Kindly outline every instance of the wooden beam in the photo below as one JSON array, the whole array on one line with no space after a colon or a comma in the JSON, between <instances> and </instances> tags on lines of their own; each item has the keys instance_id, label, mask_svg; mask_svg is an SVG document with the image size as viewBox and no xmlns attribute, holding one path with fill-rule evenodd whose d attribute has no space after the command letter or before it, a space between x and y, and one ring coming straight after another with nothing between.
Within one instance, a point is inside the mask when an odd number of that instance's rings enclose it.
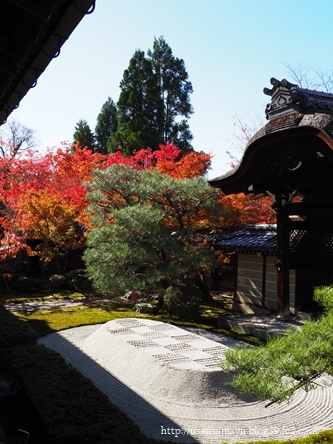
<instances>
[{"instance_id":1,"label":"wooden beam","mask_svg":"<svg viewBox=\"0 0 333 444\"><path fill-rule=\"evenodd\" d=\"M285 208L289 215L304 215L308 214L323 215L332 215L333 211L333 200L316 200L314 201L304 201L295 203L291 203L287 204Z\"/></svg>"},{"instance_id":2,"label":"wooden beam","mask_svg":"<svg viewBox=\"0 0 333 444\"><path fill-rule=\"evenodd\" d=\"M294 178L290 178L283 181L283 184L292 189L297 190L301 190L305 188L311 189L325 185L330 185L333 181L332 177L332 173L330 174L325 174L309 176L302 176ZM328 161L327 159L324 160Z\"/></svg>"}]
</instances>

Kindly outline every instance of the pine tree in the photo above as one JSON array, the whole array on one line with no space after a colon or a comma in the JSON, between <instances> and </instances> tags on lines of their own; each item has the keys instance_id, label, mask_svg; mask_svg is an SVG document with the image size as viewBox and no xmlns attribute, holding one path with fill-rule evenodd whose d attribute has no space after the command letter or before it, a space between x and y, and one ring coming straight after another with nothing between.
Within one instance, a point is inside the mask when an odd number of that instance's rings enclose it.
<instances>
[{"instance_id":1,"label":"pine tree","mask_svg":"<svg viewBox=\"0 0 333 444\"><path fill-rule=\"evenodd\" d=\"M197 229L203 218L214 217L216 206L216 192L207 183L204 178L198 177L182 180L176 179L153 169L136 170L129 166L115 164L104 170L95 171L94 178L89 187L90 210L93 215L93 228L88 234L85 258L88 273L97 288L104 292L112 291L117 286L122 291L128 288L145 289L151 291L176 282L185 276L194 276L199 269L209 269L216 265L214 252L206 246L204 239Z\"/></svg>"},{"instance_id":2,"label":"pine tree","mask_svg":"<svg viewBox=\"0 0 333 444\"><path fill-rule=\"evenodd\" d=\"M73 135L73 145L75 145L78 141L82 147L87 147L91 149L93 149L95 144L94 136L86 120L79 120L76 125L75 127L75 131Z\"/></svg>"},{"instance_id":3,"label":"pine tree","mask_svg":"<svg viewBox=\"0 0 333 444\"><path fill-rule=\"evenodd\" d=\"M97 123L95 129L95 135L96 145L95 150L100 153L107 154L108 150L107 148L108 142L111 138L112 135L116 132L117 128L117 109L116 105L112 99L109 96L107 100L103 105L99 114L97 118Z\"/></svg>"},{"instance_id":4,"label":"pine tree","mask_svg":"<svg viewBox=\"0 0 333 444\"><path fill-rule=\"evenodd\" d=\"M276 337L258 348L248 347L229 349L225 355L226 359L222 364L224 369L233 371L235 375L233 386L243 392L252 393L263 399L269 400L273 403L291 399L295 392L301 390L307 391L328 384L333 374L332 332L333 326L333 287L317 287L314 292L314 298L323 308L323 312L318 319L306 321L300 330L290 328L285 336ZM329 374L330 378L322 377Z\"/></svg>"}]
</instances>

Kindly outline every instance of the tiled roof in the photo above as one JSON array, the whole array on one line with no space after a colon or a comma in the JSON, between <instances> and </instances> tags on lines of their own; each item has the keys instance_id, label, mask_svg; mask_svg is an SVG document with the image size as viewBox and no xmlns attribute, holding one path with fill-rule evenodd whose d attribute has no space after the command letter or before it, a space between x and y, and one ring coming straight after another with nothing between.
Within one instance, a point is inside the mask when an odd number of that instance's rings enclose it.
<instances>
[{"instance_id":1,"label":"tiled roof","mask_svg":"<svg viewBox=\"0 0 333 444\"><path fill-rule=\"evenodd\" d=\"M271 78L272 89L264 88L264 93L272 97L271 103L266 106L266 116L268 120L274 119L277 117L289 113L296 112L304 114L309 114L320 113L332 115L333 113L333 94L330 93L307 89L302 88L297 85L291 83L284 79L280 81L274 78Z\"/></svg>"},{"instance_id":2,"label":"tiled roof","mask_svg":"<svg viewBox=\"0 0 333 444\"><path fill-rule=\"evenodd\" d=\"M276 225L272 224L268 224L256 225L252 224L247 226L243 229L232 231L218 233L210 236L209 243L214 246L215 249L227 252L244 252L255 253L257 252L269 254L276 254L277 244L277 232Z\"/></svg>"}]
</instances>

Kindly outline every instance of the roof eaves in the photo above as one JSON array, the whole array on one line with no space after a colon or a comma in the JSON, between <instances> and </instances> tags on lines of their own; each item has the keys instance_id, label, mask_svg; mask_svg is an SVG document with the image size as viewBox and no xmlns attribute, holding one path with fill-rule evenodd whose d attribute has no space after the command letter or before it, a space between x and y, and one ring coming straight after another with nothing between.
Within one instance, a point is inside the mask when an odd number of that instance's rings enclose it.
<instances>
[{"instance_id":1,"label":"roof eaves","mask_svg":"<svg viewBox=\"0 0 333 444\"><path fill-rule=\"evenodd\" d=\"M0 98L0 125L5 123L11 112L19 106L20 102L30 89L36 86L37 80L49 64L51 60L59 55L61 47L85 15L93 12L95 5L95 0L58 0L54 4L48 19L39 30L38 37L29 51L20 62L16 72L8 78L9 82Z\"/></svg>"}]
</instances>

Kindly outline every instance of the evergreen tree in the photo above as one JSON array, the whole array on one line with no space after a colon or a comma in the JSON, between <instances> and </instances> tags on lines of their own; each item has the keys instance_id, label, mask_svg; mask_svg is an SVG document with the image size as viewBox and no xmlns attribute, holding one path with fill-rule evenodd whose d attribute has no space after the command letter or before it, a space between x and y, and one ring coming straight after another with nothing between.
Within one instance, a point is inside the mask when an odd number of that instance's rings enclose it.
<instances>
[{"instance_id":1,"label":"evergreen tree","mask_svg":"<svg viewBox=\"0 0 333 444\"><path fill-rule=\"evenodd\" d=\"M108 150L107 148L108 142L111 138L112 135L116 132L117 128L117 109L116 105L112 99L109 96L107 100L103 105L99 114L97 118L97 123L95 129L95 134L96 146L95 150L100 153L107 154Z\"/></svg>"},{"instance_id":2,"label":"evergreen tree","mask_svg":"<svg viewBox=\"0 0 333 444\"><path fill-rule=\"evenodd\" d=\"M156 80L153 74L151 63L145 56L143 51L137 50L134 54L130 61L129 66L124 72L123 79L120 84L121 91L117 105L118 111L118 129L111 139L110 147L113 152L119 150L128 155L141 148L151 147L158 148L158 135L155 128L155 120L157 95Z\"/></svg>"},{"instance_id":3,"label":"evergreen tree","mask_svg":"<svg viewBox=\"0 0 333 444\"><path fill-rule=\"evenodd\" d=\"M192 136L187 120L193 112L190 102L190 95L193 91L183 60L174 57L171 49L161 36L154 41L153 50L148 50L147 57L143 51L137 50L131 59L128 67L125 71L120 86L121 91L117 107L118 128L112 137L110 147L113 152L119 150L128 155L141 148L149 147L154 150L158 149L159 144L165 144L169 142L179 147L183 154L193 149L191 145Z\"/></svg>"},{"instance_id":4,"label":"evergreen tree","mask_svg":"<svg viewBox=\"0 0 333 444\"><path fill-rule=\"evenodd\" d=\"M285 336L276 337L258 348L248 347L230 349L225 353L226 360L222 364L225 369L235 371L235 377L233 383L234 387L243 392L253 393L262 399L267 399L273 402L280 402L290 399L297 390L309 390L332 383L333 367L333 338L332 334L333 326L333 287L320 287L315 289L314 299L318 301L324 308L323 314L317 319L305 322L300 330L290 328ZM325 377L328 373L331 377Z\"/></svg>"},{"instance_id":5,"label":"evergreen tree","mask_svg":"<svg viewBox=\"0 0 333 444\"><path fill-rule=\"evenodd\" d=\"M73 135L73 144L76 144L78 141L82 147L87 147L93 150L94 148L95 143L94 136L86 120L79 120L76 125L75 127L75 131Z\"/></svg>"},{"instance_id":6,"label":"evergreen tree","mask_svg":"<svg viewBox=\"0 0 333 444\"><path fill-rule=\"evenodd\" d=\"M197 230L203 217L214 216L216 207L216 192L207 183L204 178L198 177L182 180L176 179L152 169L136 170L128 166L114 164L108 169L95 171L93 182L89 185L90 210L93 215L93 229L88 233L85 255L88 275L92 278L95 286L105 293L111 291L117 286L122 292L129 288L145 289L150 291L161 288L176 282L185 276L194 276L199 269L209 269L216 266L214 251L207 247L202 236Z\"/></svg>"},{"instance_id":7,"label":"evergreen tree","mask_svg":"<svg viewBox=\"0 0 333 444\"><path fill-rule=\"evenodd\" d=\"M157 123L160 143L165 144L168 142L172 143L181 149L183 153L192 150L191 141L193 137L190 131L187 120L193 112L193 109L190 102L190 95L193 91L192 85L189 81L184 61L174 57L171 49L163 37L154 40L153 50L148 50L148 57L152 64L153 71L157 81L159 98L157 112Z\"/></svg>"}]
</instances>

